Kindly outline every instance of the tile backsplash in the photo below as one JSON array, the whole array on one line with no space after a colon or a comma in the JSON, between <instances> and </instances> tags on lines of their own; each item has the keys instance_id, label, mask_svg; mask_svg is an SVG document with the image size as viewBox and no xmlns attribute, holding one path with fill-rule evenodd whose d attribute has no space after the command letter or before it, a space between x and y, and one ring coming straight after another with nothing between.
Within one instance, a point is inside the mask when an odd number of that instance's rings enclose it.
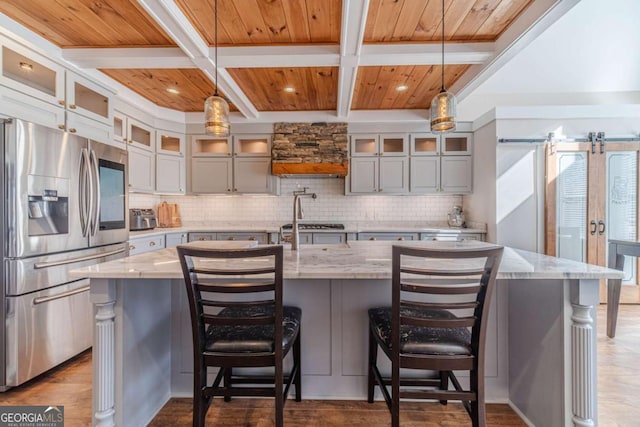
<instances>
[{"instance_id":1,"label":"tile backsplash","mask_svg":"<svg viewBox=\"0 0 640 427\"><path fill-rule=\"evenodd\" d=\"M157 204L163 201L178 203L183 223L198 223L218 220L223 221L273 221L290 222L292 218L292 207L293 191L308 187L308 192L314 192L318 195L317 199L302 199L305 220L327 221L446 221L447 214L454 205L462 205L462 196L455 195L395 196L370 195L366 196L344 196L344 179L330 179L281 179L281 196L255 195L230 196L224 195L173 196L150 195L134 193L130 194L130 207L141 208L156 208Z\"/></svg>"}]
</instances>

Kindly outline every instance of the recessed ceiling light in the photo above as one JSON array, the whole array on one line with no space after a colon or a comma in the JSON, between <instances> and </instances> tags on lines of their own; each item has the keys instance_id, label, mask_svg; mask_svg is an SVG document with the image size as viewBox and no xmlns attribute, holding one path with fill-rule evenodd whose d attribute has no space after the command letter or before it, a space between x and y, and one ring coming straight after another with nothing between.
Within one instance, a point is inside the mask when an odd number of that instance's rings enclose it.
<instances>
[{"instance_id":1,"label":"recessed ceiling light","mask_svg":"<svg viewBox=\"0 0 640 427\"><path fill-rule=\"evenodd\" d=\"M166 91L173 94L178 94L180 93L179 90L178 90L174 88L167 88Z\"/></svg>"},{"instance_id":2,"label":"recessed ceiling light","mask_svg":"<svg viewBox=\"0 0 640 427\"><path fill-rule=\"evenodd\" d=\"M408 86L404 84L402 85L400 85L396 87L396 90L399 91L404 91L408 89Z\"/></svg>"},{"instance_id":3,"label":"recessed ceiling light","mask_svg":"<svg viewBox=\"0 0 640 427\"><path fill-rule=\"evenodd\" d=\"M21 69L28 70L30 71L33 70L33 65L29 63L24 62L20 62L20 64L19 64Z\"/></svg>"},{"instance_id":4,"label":"recessed ceiling light","mask_svg":"<svg viewBox=\"0 0 640 427\"><path fill-rule=\"evenodd\" d=\"M284 91L289 93L293 93L295 92L295 88L293 87L286 87L285 86Z\"/></svg>"}]
</instances>

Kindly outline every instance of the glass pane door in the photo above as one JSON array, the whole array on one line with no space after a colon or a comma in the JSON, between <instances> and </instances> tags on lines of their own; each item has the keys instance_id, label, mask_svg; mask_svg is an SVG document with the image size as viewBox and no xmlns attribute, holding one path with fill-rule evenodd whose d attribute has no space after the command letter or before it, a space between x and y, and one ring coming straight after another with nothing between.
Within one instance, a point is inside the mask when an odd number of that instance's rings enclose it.
<instances>
[{"instance_id":1,"label":"glass pane door","mask_svg":"<svg viewBox=\"0 0 640 427\"><path fill-rule=\"evenodd\" d=\"M559 152L557 156L557 169L558 173L556 184L557 188L556 211L557 230L556 239L556 256L583 262L587 261L586 253L587 247L586 243L587 203L587 154L583 152Z\"/></svg>"},{"instance_id":2,"label":"glass pane door","mask_svg":"<svg viewBox=\"0 0 640 427\"><path fill-rule=\"evenodd\" d=\"M607 173L606 180L606 215L608 228L607 233L607 239L637 240L637 188L638 164L636 151L615 151L607 153L606 169ZM636 269L636 263L629 257L625 262L625 277L624 282L637 284Z\"/></svg>"}]
</instances>

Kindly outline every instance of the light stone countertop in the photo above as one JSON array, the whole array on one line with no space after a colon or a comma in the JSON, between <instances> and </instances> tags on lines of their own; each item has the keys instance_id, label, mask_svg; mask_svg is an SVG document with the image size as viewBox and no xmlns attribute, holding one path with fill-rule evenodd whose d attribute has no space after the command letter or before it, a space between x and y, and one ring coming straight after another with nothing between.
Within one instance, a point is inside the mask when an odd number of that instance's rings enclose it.
<instances>
[{"instance_id":1,"label":"light stone countertop","mask_svg":"<svg viewBox=\"0 0 640 427\"><path fill-rule=\"evenodd\" d=\"M285 244L284 269L284 279L391 279L391 247L399 242L372 241L356 241L341 245L302 245L299 251L293 251ZM616 270L506 247L498 275L498 279L579 279L622 278L623 273ZM75 270L70 273L73 277L128 279L158 279L162 278L181 279L182 275L175 248L170 248L120 259ZM402 242L403 246L414 246L448 248L463 248L493 246L487 243L475 241L449 242L420 241L416 242ZM256 242L240 241L229 242L211 241L209 242L193 242L188 245L208 247L231 248L248 247Z\"/></svg>"},{"instance_id":2,"label":"light stone countertop","mask_svg":"<svg viewBox=\"0 0 640 427\"><path fill-rule=\"evenodd\" d=\"M360 222L331 220L307 220L299 223L339 223L345 226L345 230L305 230L301 232L339 233L384 232L431 233L449 233L453 234L468 233L486 233L486 228L482 224L472 223L470 228L451 228L444 222L379 221L364 221ZM148 237L171 233L208 232L252 232L275 233L279 232L281 226L289 222L274 222L213 222L206 224L187 224L181 227L167 228L156 228L152 230L136 231L130 232L129 238Z\"/></svg>"}]
</instances>

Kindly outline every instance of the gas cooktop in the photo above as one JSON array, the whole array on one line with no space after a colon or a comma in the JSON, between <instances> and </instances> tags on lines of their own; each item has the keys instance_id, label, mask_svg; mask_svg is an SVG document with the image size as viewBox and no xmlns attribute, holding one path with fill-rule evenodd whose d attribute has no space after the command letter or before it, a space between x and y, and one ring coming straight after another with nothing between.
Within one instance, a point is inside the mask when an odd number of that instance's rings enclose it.
<instances>
[{"instance_id":1,"label":"gas cooktop","mask_svg":"<svg viewBox=\"0 0 640 427\"><path fill-rule=\"evenodd\" d=\"M298 224L299 230L344 230L344 224L316 223L301 223L303 224ZM282 230L291 230L294 226L291 224L286 224L282 226Z\"/></svg>"}]
</instances>

